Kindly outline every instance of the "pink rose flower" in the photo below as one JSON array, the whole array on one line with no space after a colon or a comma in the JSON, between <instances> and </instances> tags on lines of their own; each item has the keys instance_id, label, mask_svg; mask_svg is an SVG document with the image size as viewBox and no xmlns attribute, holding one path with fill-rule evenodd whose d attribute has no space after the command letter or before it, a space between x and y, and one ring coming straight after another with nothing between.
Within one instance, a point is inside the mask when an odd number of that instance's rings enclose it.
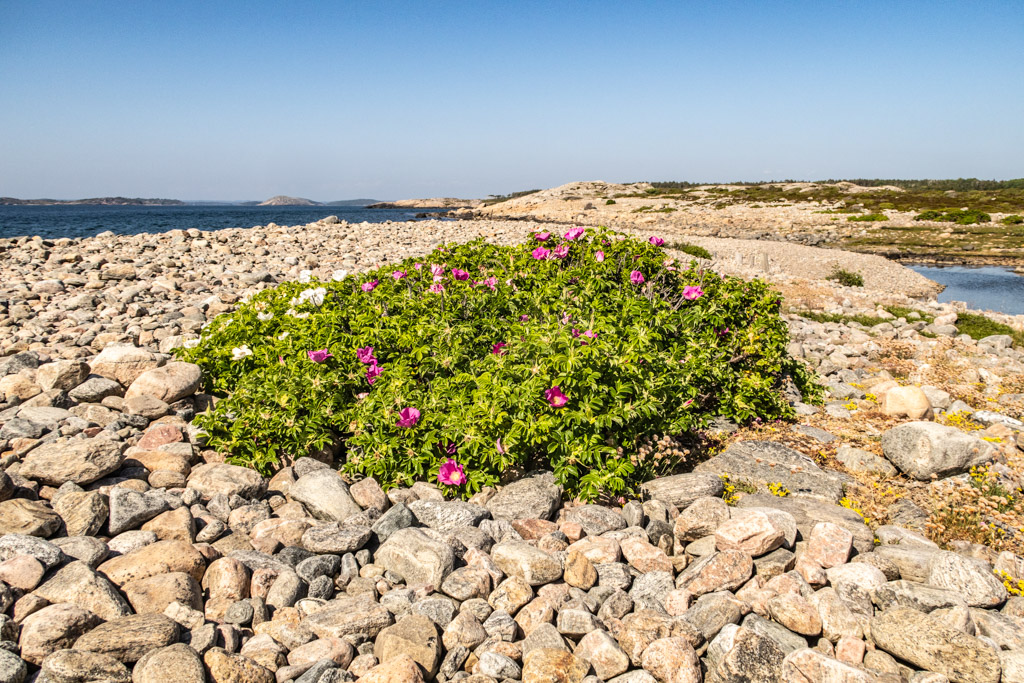
<instances>
[{"instance_id":1,"label":"pink rose flower","mask_svg":"<svg viewBox=\"0 0 1024 683\"><path fill-rule=\"evenodd\" d=\"M376 288L378 284L378 280L374 280L369 282L363 283L361 286L362 291L367 292L371 292Z\"/></svg>"},{"instance_id":2,"label":"pink rose flower","mask_svg":"<svg viewBox=\"0 0 1024 683\"><path fill-rule=\"evenodd\" d=\"M645 279L642 273L637 270L633 270L630 275L630 281L635 285L639 285L644 283Z\"/></svg>"},{"instance_id":3,"label":"pink rose flower","mask_svg":"<svg viewBox=\"0 0 1024 683\"><path fill-rule=\"evenodd\" d=\"M466 483L467 479L463 466L450 458L440 465L438 476L438 481L443 484L451 486L460 486Z\"/></svg>"},{"instance_id":4,"label":"pink rose flower","mask_svg":"<svg viewBox=\"0 0 1024 683\"><path fill-rule=\"evenodd\" d=\"M394 271L392 274L393 279L397 281L406 277L406 272L404 271L398 270L400 271Z\"/></svg>"},{"instance_id":5,"label":"pink rose flower","mask_svg":"<svg viewBox=\"0 0 1024 683\"><path fill-rule=\"evenodd\" d=\"M532 251L531 256L536 260L543 260L547 259L551 251L542 247L538 247Z\"/></svg>"},{"instance_id":6,"label":"pink rose flower","mask_svg":"<svg viewBox=\"0 0 1024 683\"><path fill-rule=\"evenodd\" d=\"M504 342L497 342L492 347L492 354L497 355L505 355L504 347L508 345Z\"/></svg>"},{"instance_id":7,"label":"pink rose flower","mask_svg":"<svg viewBox=\"0 0 1024 683\"><path fill-rule=\"evenodd\" d=\"M548 240L550 237L550 232L542 232L535 235L536 240L543 242Z\"/></svg>"},{"instance_id":8,"label":"pink rose flower","mask_svg":"<svg viewBox=\"0 0 1024 683\"><path fill-rule=\"evenodd\" d=\"M554 257L560 259L564 259L568 255L569 251L570 245L566 243L563 243L556 247L552 253Z\"/></svg>"},{"instance_id":9,"label":"pink rose flower","mask_svg":"<svg viewBox=\"0 0 1024 683\"><path fill-rule=\"evenodd\" d=\"M654 246L659 247L664 244L664 239L654 236L649 238L649 242Z\"/></svg>"},{"instance_id":10,"label":"pink rose flower","mask_svg":"<svg viewBox=\"0 0 1024 683\"><path fill-rule=\"evenodd\" d=\"M687 286L683 288L683 298L687 300L696 300L704 295L704 291L698 286Z\"/></svg>"},{"instance_id":11,"label":"pink rose flower","mask_svg":"<svg viewBox=\"0 0 1024 683\"><path fill-rule=\"evenodd\" d=\"M591 340L596 339L597 336L596 333L591 330L587 330L581 335L584 337ZM581 339L581 344L587 345L590 343L585 339Z\"/></svg>"},{"instance_id":12,"label":"pink rose flower","mask_svg":"<svg viewBox=\"0 0 1024 683\"><path fill-rule=\"evenodd\" d=\"M422 269L423 264L418 262L414 264L414 268L418 271Z\"/></svg>"},{"instance_id":13,"label":"pink rose flower","mask_svg":"<svg viewBox=\"0 0 1024 683\"><path fill-rule=\"evenodd\" d=\"M358 348L356 354L360 363L369 365L377 363L377 359L374 356L374 346L368 346L366 347Z\"/></svg>"},{"instance_id":14,"label":"pink rose flower","mask_svg":"<svg viewBox=\"0 0 1024 683\"><path fill-rule=\"evenodd\" d=\"M334 356L326 349L307 351L307 355L310 360L316 363L322 363Z\"/></svg>"},{"instance_id":15,"label":"pink rose flower","mask_svg":"<svg viewBox=\"0 0 1024 683\"><path fill-rule=\"evenodd\" d=\"M451 271L453 276L456 280L463 281L467 280L469 278L469 274L467 271L455 268Z\"/></svg>"},{"instance_id":16,"label":"pink rose flower","mask_svg":"<svg viewBox=\"0 0 1024 683\"><path fill-rule=\"evenodd\" d=\"M560 391L560 386L556 385L545 391L545 398L553 408L560 408L566 405L568 401L567 397Z\"/></svg>"},{"instance_id":17,"label":"pink rose flower","mask_svg":"<svg viewBox=\"0 0 1024 683\"><path fill-rule=\"evenodd\" d=\"M400 419L397 421L396 426L404 428L409 428L417 424L420 418L421 414L419 410L414 408L403 408L399 413Z\"/></svg>"},{"instance_id":18,"label":"pink rose flower","mask_svg":"<svg viewBox=\"0 0 1024 683\"><path fill-rule=\"evenodd\" d=\"M564 234L564 239L571 241L577 239L585 233L585 227L574 227Z\"/></svg>"},{"instance_id":19,"label":"pink rose flower","mask_svg":"<svg viewBox=\"0 0 1024 683\"><path fill-rule=\"evenodd\" d=\"M382 370L380 365L374 363L367 368L366 374L366 378L368 382L371 386L375 383L378 377L382 374Z\"/></svg>"},{"instance_id":20,"label":"pink rose flower","mask_svg":"<svg viewBox=\"0 0 1024 683\"><path fill-rule=\"evenodd\" d=\"M443 277L444 271L445 269L442 265L435 264L430 267L432 275L436 277Z\"/></svg>"},{"instance_id":21,"label":"pink rose flower","mask_svg":"<svg viewBox=\"0 0 1024 683\"><path fill-rule=\"evenodd\" d=\"M605 255L603 251L598 251L594 253L595 261L599 262L599 263L604 261L605 259Z\"/></svg>"},{"instance_id":22,"label":"pink rose flower","mask_svg":"<svg viewBox=\"0 0 1024 683\"><path fill-rule=\"evenodd\" d=\"M436 283L432 285L427 289L432 293L442 293L445 291L445 287L441 283Z\"/></svg>"}]
</instances>

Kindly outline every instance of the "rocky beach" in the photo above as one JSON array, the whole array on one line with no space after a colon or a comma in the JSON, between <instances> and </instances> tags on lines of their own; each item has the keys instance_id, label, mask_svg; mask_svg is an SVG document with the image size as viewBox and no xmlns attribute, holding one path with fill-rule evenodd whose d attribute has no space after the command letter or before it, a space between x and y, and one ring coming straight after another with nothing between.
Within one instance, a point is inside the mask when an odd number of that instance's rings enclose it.
<instances>
[{"instance_id":1,"label":"rocky beach","mask_svg":"<svg viewBox=\"0 0 1024 683\"><path fill-rule=\"evenodd\" d=\"M973 311L935 302L936 284L883 256L819 248L818 237L768 242L759 233L812 235L810 211L784 207L774 223L743 217L743 207L718 209L715 228L683 211L654 215L602 213L578 185L571 200L534 195L453 212L473 220L349 224L332 217L307 225L59 239L18 238L0 242L0 683L198 682L277 683L393 682L665 683L762 681L884 683L990 683L1024 681L1024 349L1010 333L973 338L959 328ZM298 458L269 477L225 462L226 454L210 449L192 420L216 399L201 392L201 370L172 356L212 319L278 282L365 270L427 253L439 244L477 239L510 245L563 223L597 225L664 238L669 256L690 260L678 247L699 245L713 256L700 263L723 274L766 279L784 293L791 354L806 361L827 389L823 407L790 396L799 420L741 426L719 420L686 471L647 482L640 497L587 504L568 499L550 472L534 472L465 501L447 499L430 481L384 491L374 479L348 480L322 459ZM825 278L838 267L862 275L864 287L845 287ZM1024 318L988 313L988 318L1022 332Z\"/></svg>"}]
</instances>

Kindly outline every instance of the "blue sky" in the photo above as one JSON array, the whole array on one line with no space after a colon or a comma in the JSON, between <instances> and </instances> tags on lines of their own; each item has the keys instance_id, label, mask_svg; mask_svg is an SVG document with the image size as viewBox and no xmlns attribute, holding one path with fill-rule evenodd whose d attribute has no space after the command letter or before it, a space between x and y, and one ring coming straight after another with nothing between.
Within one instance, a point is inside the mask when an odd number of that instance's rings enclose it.
<instances>
[{"instance_id":1,"label":"blue sky","mask_svg":"<svg viewBox=\"0 0 1024 683\"><path fill-rule=\"evenodd\" d=\"M1024 177L1024 9L1019 0L709 2L207 2L0 0L0 196L69 198L110 195L207 199L261 199L278 193L328 200L358 197L481 196L584 180L754 180L844 177Z\"/></svg>"}]
</instances>

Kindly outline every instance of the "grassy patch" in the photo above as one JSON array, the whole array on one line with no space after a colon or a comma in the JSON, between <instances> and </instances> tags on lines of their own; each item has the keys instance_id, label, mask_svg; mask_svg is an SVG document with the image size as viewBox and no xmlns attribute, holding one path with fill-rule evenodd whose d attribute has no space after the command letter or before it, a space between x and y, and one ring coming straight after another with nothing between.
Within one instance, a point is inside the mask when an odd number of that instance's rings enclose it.
<instances>
[{"instance_id":1,"label":"grassy patch","mask_svg":"<svg viewBox=\"0 0 1024 683\"><path fill-rule=\"evenodd\" d=\"M851 222L875 222L888 220L888 218L885 214L877 213L871 213L869 214L850 216L847 220Z\"/></svg>"},{"instance_id":2,"label":"grassy patch","mask_svg":"<svg viewBox=\"0 0 1024 683\"><path fill-rule=\"evenodd\" d=\"M607 199L605 203L605 205L615 205L617 202L613 199Z\"/></svg>"},{"instance_id":3,"label":"grassy patch","mask_svg":"<svg viewBox=\"0 0 1024 683\"><path fill-rule=\"evenodd\" d=\"M843 286L858 287L864 287L864 282L861 274L843 269L836 266L830 274L824 279L837 282Z\"/></svg>"},{"instance_id":4,"label":"grassy patch","mask_svg":"<svg viewBox=\"0 0 1024 683\"><path fill-rule=\"evenodd\" d=\"M1004 225L1017 225L1024 224L1024 216L1014 214L1005 217L999 222Z\"/></svg>"},{"instance_id":5,"label":"grassy patch","mask_svg":"<svg viewBox=\"0 0 1024 683\"><path fill-rule=\"evenodd\" d=\"M507 195L490 195L489 198L484 200L483 203L486 207L495 204L536 193L542 191L539 189L533 189L531 190L514 192Z\"/></svg>"},{"instance_id":6,"label":"grassy patch","mask_svg":"<svg viewBox=\"0 0 1024 683\"><path fill-rule=\"evenodd\" d=\"M1024 346L1024 332L1018 331L1011 327L993 320L983 315L977 314L963 313L958 315L957 326L961 333L966 334L973 339L977 340L994 335L1008 335L1012 337L1016 346Z\"/></svg>"}]
</instances>

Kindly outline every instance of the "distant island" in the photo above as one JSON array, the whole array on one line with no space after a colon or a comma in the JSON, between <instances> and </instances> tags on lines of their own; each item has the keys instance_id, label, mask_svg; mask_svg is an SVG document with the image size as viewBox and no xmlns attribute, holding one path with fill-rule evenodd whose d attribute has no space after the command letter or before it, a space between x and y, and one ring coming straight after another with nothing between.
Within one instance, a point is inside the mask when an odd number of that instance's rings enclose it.
<instances>
[{"instance_id":1,"label":"distant island","mask_svg":"<svg viewBox=\"0 0 1024 683\"><path fill-rule=\"evenodd\" d=\"M278 195L262 202L256 201L239 202L238 204L244 206L352 206L359 207L368 206L377 203L379 200L371 199L362 199L340 200L328 202L318 202L310 199Z\"/></svg>"},{"instance_id":2,"label":"distant island","mask_svg":"<svg viewBox=\"0 0 1024 683\"><path fill-rule=\"evenodd\" d=\"M483 204L482 200L464 199L448 197L444 198L410 199L388 202L381 202L368 205L367 208L376 209L417 208L477 208Z\"/></svg>"},{"instance_id":3,"label":"distant island","mask_svg":"<svg viewBox=\"0 0 1024 683\"><path fill-rule=\"evenodd\" d=\"M19 199L11 197L0 197L0 205L97 205L126 206L178 206L185 205L184 201L170 199L148 198L106 197L71 200L60 200L44 198L40 199Z\"/></svg>"}]
</instances>

